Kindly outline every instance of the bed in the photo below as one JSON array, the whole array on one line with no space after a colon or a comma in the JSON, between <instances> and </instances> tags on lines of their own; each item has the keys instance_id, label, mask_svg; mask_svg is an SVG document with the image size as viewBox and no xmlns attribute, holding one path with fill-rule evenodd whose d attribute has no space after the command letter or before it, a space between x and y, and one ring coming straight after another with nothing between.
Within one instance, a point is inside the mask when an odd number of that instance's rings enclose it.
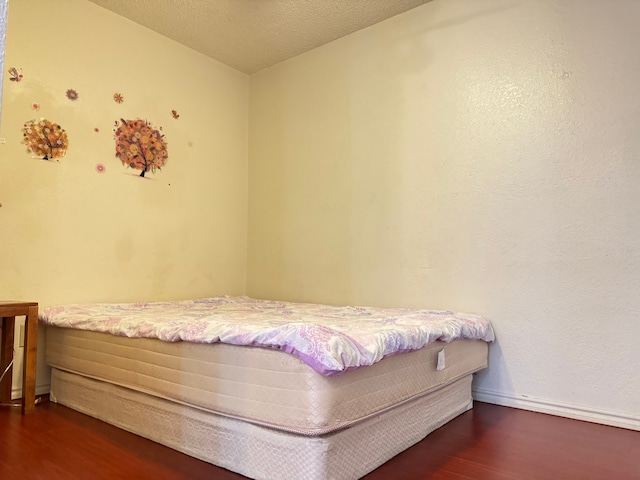
<instances>
[{"instance_id":1,"label":"bed","mask_svg":"<svg viewBox=\"0 0 640 480\"><path fill-rule=\"evenodd\" d=\"M43 309L39 318L47 327L46 362L52 367L51 400L206 461L254 479L358 479L418 441L437 428L472 407L471 374L487 366L488 344L495 338L490 323L481 316L439 311L326 306L222 296L205 299L175 302L69 305Z\"/></svg>"}]
</instances>

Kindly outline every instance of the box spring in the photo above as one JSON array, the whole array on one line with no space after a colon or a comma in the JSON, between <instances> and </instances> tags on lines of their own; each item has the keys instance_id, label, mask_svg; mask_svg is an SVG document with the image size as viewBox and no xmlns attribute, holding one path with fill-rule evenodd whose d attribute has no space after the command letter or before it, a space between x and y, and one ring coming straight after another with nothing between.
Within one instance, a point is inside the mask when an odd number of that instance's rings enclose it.
<instances>
[{"instance_id":1,"label":"box spring","mask_svg":"<svg viewBox=\"0 0 640 480\"><path fill-rule=\"evenodd\" d=\"M145 393L54 368L52 372L51 400L192 456L255 479L343 480L360 478L458 415L471 408L471 375L467 375L449 384L346 428L319 436L300 435L213 413Z\"/></svg>"}]
</instances>

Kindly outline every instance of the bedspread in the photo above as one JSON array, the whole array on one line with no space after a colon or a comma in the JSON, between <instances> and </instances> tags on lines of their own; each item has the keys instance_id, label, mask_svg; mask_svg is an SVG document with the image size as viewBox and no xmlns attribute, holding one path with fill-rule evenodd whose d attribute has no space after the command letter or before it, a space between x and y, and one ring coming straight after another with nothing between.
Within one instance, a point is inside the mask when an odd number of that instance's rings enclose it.
<instances>
[{"instance_id":1,"label":"bedspread","mask_svg":"<svg viewBox=\"0 0 640 480\"><path fill-rule=\"evenodd\" d=\"M472 314L401 308L395 309L349 306L341 307L254 299L247 297L218 296L211 298L184 301L120 304L78 304L50 307L40 311L40 321L50 325L109 333L120 336L154 338L169 342L182 341L202 343L224 343L274 348L293 354L323 375L334 375L349 370L373 364L386 356L419 349L438 340L446 342L458 339L494 340L494 333L489 321L481 316Z\"/></svg>"}]
</instances>

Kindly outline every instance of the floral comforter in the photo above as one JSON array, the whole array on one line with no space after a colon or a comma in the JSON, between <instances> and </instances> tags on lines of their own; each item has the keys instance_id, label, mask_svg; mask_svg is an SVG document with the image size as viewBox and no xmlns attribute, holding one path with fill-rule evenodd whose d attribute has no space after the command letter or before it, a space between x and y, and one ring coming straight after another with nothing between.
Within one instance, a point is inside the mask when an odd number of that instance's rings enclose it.
<instances>
[{"instance_id":1,"label":"floral comforter","mask_svg":"<svg viewBox=\"0 0 640 480\"><path fill-rule=\"evenodd\" d=\"M448 342L457 339L477 339L489 342L494 340L494 333L489 321L479 315L439 311L408 309L389 309L351 306L343 307L261 300L244 297L219 296L211 298L185 301L121 304L80 304L50 307L41 311L39 320L49 325L108 333L121 336L155 338L168 342L184 341L202 343L223 343L274 348L291 353L320 373L329 376L360 367L374 364L386 356L402 352L417 350L437 340Z\"/></svg>"}]
</instances>

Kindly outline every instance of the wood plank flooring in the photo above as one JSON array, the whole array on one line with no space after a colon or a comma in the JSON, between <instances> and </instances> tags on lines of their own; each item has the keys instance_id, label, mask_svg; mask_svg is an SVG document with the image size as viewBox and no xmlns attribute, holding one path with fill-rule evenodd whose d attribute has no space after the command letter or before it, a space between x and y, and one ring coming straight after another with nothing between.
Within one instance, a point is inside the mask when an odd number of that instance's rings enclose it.
<instances>
[{"instance_id":1,"label":"wood plank flooring","mask_svg":"<svg viewBox=\"0 0 640 480\"><path fill-rule=\"evenodd\" d=\"M519 479L640 480L640 432L626 430L476 402L474 409L462 415L366 476L365 480L472 479ZM187 456L74 411L45 401L37 407L35 415L21 416L18 408L0 407L0 479L92 480L109 479L203 479L240 480L244 477Z\"/></svg>"}]
</instances>

